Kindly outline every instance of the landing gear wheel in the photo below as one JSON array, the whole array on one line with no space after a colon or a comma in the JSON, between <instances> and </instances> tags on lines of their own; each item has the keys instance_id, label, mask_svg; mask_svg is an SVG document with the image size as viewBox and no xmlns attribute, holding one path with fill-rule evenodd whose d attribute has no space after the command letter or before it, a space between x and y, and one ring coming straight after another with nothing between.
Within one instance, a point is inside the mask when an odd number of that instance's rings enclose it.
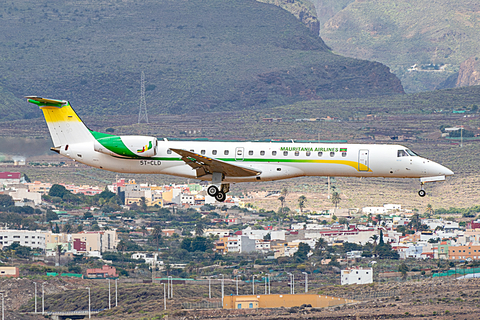
<instances>
[{"instance_id":1,"label":"landing gear wheel","mask_svg":"<svg viewBox=\"0 0 480 320\"><path fill-rule=\"evenodd\" d=\"M420 190L418 193L420 197L424 197L426 194L425 190Z\"/></svg>"},{"instance_id":2,"label":"landing gear wheel","mask_svg":"<svg viewBox=\"0 0 480 320\"><path fill-rule=\"evenodd\" d=\"M217 187L213 185L212 185L208 187L207 190L208 195L214 197L219 193L219 191Z\"/></svg>"},{"instance_id":3,"label":"landing gear wheel","mask_svg":"<svg viewBox=\"0 0 480 320\"><path fill-rule=\"evenodd\" d=\"M220 202L221 202L225 201L226 197L226 194L224 192L220 191L215 195L215 199Z\"/></svg>"}]
</instances>

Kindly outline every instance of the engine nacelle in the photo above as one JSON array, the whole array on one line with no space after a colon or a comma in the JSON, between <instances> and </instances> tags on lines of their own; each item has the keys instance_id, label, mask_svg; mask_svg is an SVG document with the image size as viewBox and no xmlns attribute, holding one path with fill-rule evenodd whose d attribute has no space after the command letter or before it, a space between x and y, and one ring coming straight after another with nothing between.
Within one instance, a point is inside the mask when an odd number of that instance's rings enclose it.
<instances>
[{"instance_id":1,"label":"engine nacelle","mask_svg":"<svg viewBox=\"0 0 480 320\"><path fill-rule=\"evenodd\" d=\"M108 136L96 140L94 144L94 150L98 152L114 156L119 156L135 158L142 157L154 157L157 153L157 138L145 136Z\"/></svg>"}]
</instances>

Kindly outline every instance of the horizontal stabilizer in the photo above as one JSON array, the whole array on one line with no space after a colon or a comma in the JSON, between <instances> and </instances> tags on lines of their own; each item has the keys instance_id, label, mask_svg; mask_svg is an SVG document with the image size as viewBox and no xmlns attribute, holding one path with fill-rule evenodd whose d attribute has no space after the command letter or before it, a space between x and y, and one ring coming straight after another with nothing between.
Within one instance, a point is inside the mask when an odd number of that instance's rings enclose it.
<instances>
[{"instance_id":1,"label":"horizontal stabilizer","mask_svg":"<svg viewBox=\"0 0 480 320\"><path fill-rule=\"evenodd\" d=\"M192 152L186 150L170 148L173 151L181 156L183 161L194 169L197 169L197 172L201 172L204 174L212 174L215 172L220 172L226 176L235 177L242 177L257 176L262 172L251 168L247 168L236 164L232 164L224 161L211 158Z\"/></svg>"},{"instance_id":2,"label":"horizontal stabilizer","mask_svg":"<svg viewBox=\"0 0 480 320\"><path fill-rule=\"evenodd\" d=\"M64 106L68 104L68 102L64 100L60 100L45 98L34 96L26 96L27 101L34 104L41 106L49 106L60 107Z\"/></svg>"}]
</instances>

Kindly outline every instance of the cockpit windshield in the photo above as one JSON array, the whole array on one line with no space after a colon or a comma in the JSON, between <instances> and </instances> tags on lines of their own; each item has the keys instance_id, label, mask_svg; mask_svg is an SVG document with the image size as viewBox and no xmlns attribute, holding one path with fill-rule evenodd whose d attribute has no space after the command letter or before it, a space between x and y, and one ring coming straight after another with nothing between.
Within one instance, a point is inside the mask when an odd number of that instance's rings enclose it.
<instances>
[{"instance_id":1,"label":"cockpit windshield","mask_svg":"<svg viewBox=\"0 0 480 320\"><path fill-rule=\"evenodd\" d=\"M409 149L401 149L397 151L397 157L404 157L413 156L417 156L419 155Z\"/></svg>"},{"instance_id":2,"label":"cockpit windshield","mask_svg":"<svg viewBox=\"0 0 480 320\"><path fill-rule=\"evenodd\" d=\"M420 156L418 154L413 151L409 149L404 150L411 156Z\"/></svg>"}]
</instances>

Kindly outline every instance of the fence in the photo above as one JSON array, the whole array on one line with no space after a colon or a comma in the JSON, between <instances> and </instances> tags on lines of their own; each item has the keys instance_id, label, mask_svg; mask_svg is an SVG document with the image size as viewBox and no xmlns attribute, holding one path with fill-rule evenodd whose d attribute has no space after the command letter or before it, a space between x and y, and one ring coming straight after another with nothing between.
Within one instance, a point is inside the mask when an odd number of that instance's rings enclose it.
<instances>
[{"instance_id":1,"label":"fence","mask_svg":"<svg viewBox=\"0 0 480 320\"><path fill-rule=\"evenodd\" d=\"M219 309L223 308L223 305L222 301L216 301L212 302L208 301L202 301L198 302L186 302L182 303L182 308L185 309Z\"/></svg>"},{"instance_id":2,"label":"fence","mask_svg":"<svg viewBox=\"0 0 480 320\"><path fill-rule=\"evenodd\" d=\"M432 277L443 277L447 276L458 275L462 276L464 275L471 274L480 273L480 268L462 268L460 269L451 269L446 272L433 274Z\"/></svg>"}]
</instances>

